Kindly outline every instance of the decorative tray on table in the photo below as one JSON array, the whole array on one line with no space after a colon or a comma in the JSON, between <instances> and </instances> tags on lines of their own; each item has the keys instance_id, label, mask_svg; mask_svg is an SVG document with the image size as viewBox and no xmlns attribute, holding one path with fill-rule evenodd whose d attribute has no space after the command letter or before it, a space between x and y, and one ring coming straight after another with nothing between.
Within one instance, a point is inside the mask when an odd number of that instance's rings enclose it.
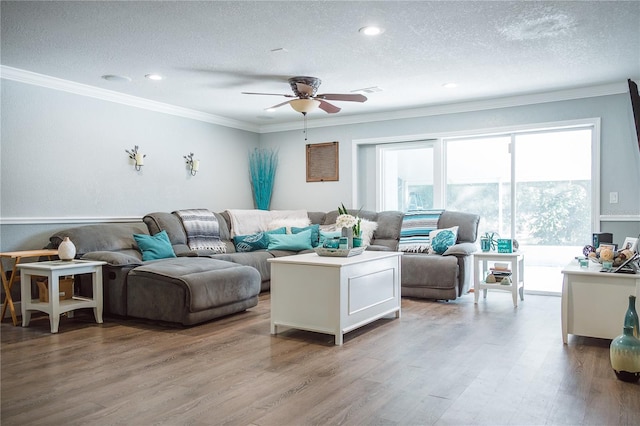
<instances>
[{"instance_id":1,"label":"decorative tray on table","mask_svg":"<svg viewBox=\"0 0 640 426\"><path fill-rule=\"evenodd\" d=\"M337 257L349 257L357 255L363 253L366 247L362 246L363 247L357 247L349 249L336 249L330 248L318 247L314 249L316 253L320 256Z\"/></svg>"}]
</instances>

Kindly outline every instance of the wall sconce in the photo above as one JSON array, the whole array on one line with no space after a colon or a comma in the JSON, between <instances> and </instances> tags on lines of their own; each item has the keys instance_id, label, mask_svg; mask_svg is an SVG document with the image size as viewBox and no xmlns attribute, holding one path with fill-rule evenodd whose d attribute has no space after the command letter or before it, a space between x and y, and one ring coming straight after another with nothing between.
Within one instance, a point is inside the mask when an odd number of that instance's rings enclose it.
<instances>
[{"instance_id":1,"label":"wall sconce","mask_svg":"<svg viewBox=\"0 0 640 426\"><path fill-rule=\"evenodd\" d=\"M194 160L193 157L194 155L195 154L191 153L187 156L182 156L185 158L187 166L189 167L191 175L194 176L196 175L199 169L199 160Z\"/></svg>"},{"instance_id":2,"label":"wall sconce","mask_svg":"<svg viewBox=\"0 0 640 426\"><path fill-rule=\"evenodd\" d=\"M140 171L142 166L144 165L144 158L147 156L138 152L139 147L136 144L133 149L131 151L127 150L125 150L129 156L130 159L134 160L135 164L134 165L136 171Z\"/></svg>"}]
</instances>

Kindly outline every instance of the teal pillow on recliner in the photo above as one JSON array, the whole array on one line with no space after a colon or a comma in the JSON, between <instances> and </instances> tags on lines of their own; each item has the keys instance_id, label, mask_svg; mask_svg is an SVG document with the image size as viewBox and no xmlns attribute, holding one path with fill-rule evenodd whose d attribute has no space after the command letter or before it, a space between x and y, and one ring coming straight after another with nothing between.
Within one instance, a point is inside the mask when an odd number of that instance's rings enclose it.
<instances>
[{"instance_id":1,"label":"teal pillow on recliner","mask_svg":"<svg viewBox=\"0 0 640 426\"><path fill-rule=\"evenodd\" d=\"M144 261L153 260L176 257L173 248L166 232L164 230L152 236L144 234L132 234L142 254L142 260Z\"/></svg>"},{"instance_id":2,"label":"teal pillow on recliner","mask_svg":"<svg viewBox=\"0 0 640 426\"><path fill-rule=\"evenodd\" d=\"M457 238L457 226L451 228L434 230L430 234L431 244L431 248L434 252L438 254L442 254L451 246L455 245Z\"/></svg>"}]
</instances>

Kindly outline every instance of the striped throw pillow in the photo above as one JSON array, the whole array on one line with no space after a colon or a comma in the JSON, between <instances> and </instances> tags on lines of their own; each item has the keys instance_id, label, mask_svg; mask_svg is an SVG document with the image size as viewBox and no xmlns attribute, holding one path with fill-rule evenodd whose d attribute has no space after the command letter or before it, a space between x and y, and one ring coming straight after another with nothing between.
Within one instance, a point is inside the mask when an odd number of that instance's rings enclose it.
<instances>
[{"instance_id":1,"label":"striped throw pillow","mask_svg":"<svg viewBox=\"0 0 640 426\"><path fill-rule=\"evenodd\" d=\"M399 245L399 251L417 253L428 252L430 247L430 241L429 236L430 232L436 229L439 218L443 210L429 210L427 211L414 211L405 213L402 224Z\"/></svg>"}]
</instances>

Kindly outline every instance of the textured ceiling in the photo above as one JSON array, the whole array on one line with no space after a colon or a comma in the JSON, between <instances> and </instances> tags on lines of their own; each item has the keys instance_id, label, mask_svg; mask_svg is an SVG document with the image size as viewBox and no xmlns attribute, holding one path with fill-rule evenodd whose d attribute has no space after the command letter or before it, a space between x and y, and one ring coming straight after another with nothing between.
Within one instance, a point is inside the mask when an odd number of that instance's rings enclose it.
<instances>
[{"instance_id":1,"label":"textured ceiling","mask_svg":"<svg viewBox=\"0 0 640 426\"><path fill-rule=\"evenodd\" d=\"M640 1L627 2L421 1L310 1L100 2L1 2L1 64L259 125L299 120L301 116L286 105L269 114L264 109L287 99L280 97L242 95L242 91L291 94L286 78L298 75L318 76L323 81L318 93L349 93L360 88L379 87L382 91L368 94L367 103L333 102L343 109L338 115L362 114L590 86L624 81L640 76ZM372 24L382 25L386 32L374 38L364 37L357 29ZM100 78L104 74L128 75L132 82L112 82ZM152 72L163 74L166 79L156 83L143 77ZM320 110L309 114L309 119L328 117ZM457 89L444 89L443 83L457 82Z\"/></svg>"}]
</instances>

